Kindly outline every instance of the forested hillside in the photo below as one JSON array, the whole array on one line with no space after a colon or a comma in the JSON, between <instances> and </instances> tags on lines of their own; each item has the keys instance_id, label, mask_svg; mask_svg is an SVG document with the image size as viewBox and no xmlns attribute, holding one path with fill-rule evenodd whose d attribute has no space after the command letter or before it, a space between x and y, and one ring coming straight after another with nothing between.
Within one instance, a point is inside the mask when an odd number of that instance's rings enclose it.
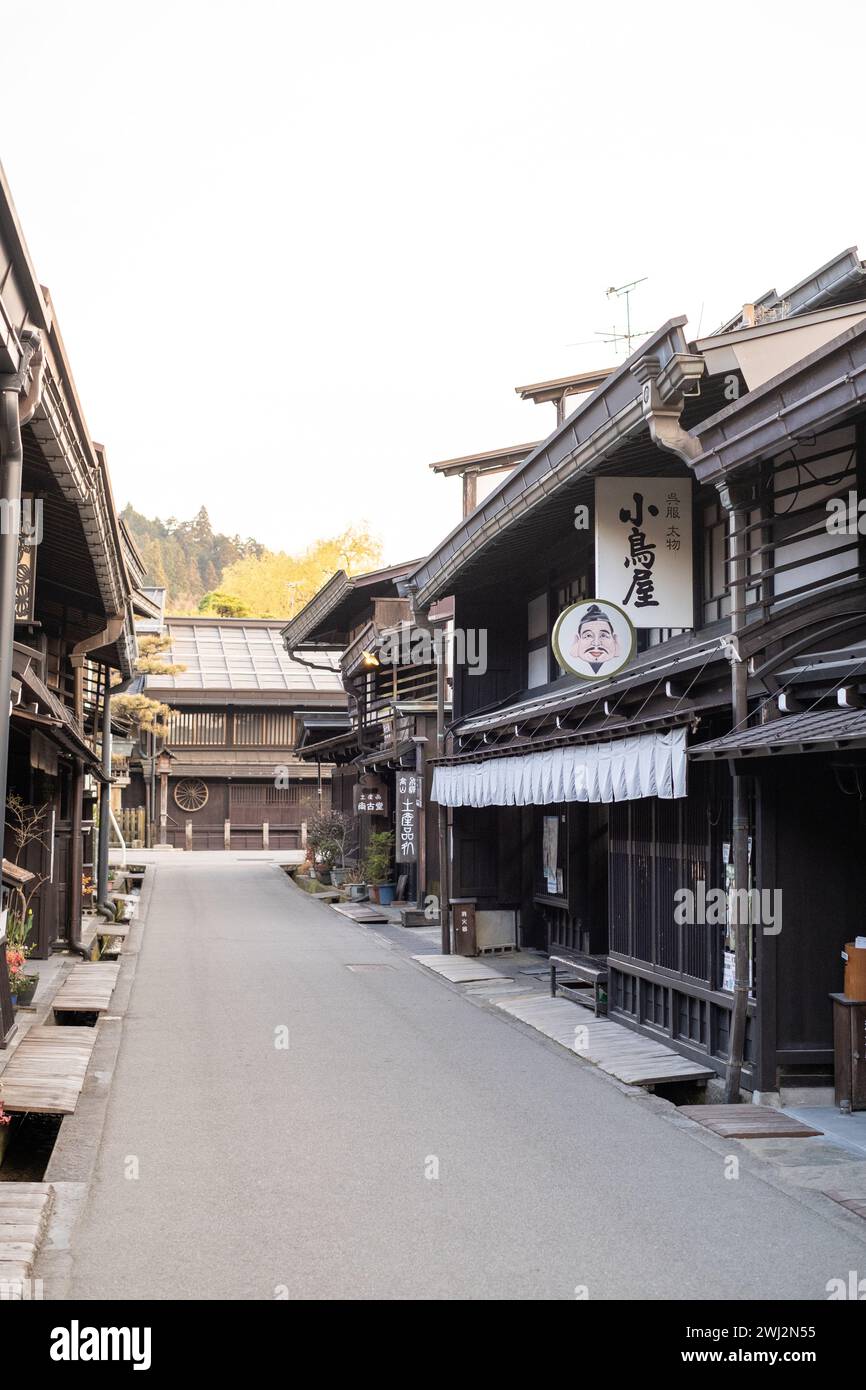
<instances>
[{"instance_id":1,"label":"forested hillside","mask_svg":"<svg viewBox=\"0 0 866 1390\"><path fill-rule=\"evenodd\" d=\"M214 532L204 506L191 521L145 517L128 504L120 514L146 566L146 583L167 588L166 611L175 615L200 611L228 616L288 617L298 610L338 568L354 575L375 568L381 561L381 542L362 527L351 527L336 537L316 539L299 555L270 551L257 540Z\"/></svg>"},{"instance_id":2,"label":"forested hillside","mask_svg":"<svg viewBox=\"0 0 866 1390\"><path fill-rule=\"evenodd\" d=\"M206 509L203 505L191 521L145 517L128 504L121 515L146 566L148 583L168 589L168 611L179 613L195 612L206 593L219 588L223 570L237 560L264 555L266 547L254 540L214 532Z\"/></svg>"}]
</instances>

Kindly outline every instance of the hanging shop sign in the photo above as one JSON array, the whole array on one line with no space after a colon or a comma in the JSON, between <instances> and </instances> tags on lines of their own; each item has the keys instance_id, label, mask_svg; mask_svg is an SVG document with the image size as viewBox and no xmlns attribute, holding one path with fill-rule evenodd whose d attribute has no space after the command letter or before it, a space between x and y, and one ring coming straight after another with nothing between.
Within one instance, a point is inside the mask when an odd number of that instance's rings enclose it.
<instances>
[{"instance_id":1,"label":"hanging shop sign","mask_svg":"<svg viewBox=\"0 0 866 1390\"><path fill-rule=\"evenodd\" d=\"M586 680L601 680L609 678L624 668L632 658L635 648L635 631L627 614L617 605L603 599L593 599L570 605L559 616L554 627L552 638L553 651L560 666L572 674Z\"/></svg>"},{"instance_id":2,"label":"hanging shop sign","mask_svg":"<svg viewBox=\"0 0 866 1390\"><path fill-rule=\"evenodd\" d=\"M16 572L15 603L15 623L33 623L35 616L36 573L36 546L33 535L21 527L19 531L19 539ZM29 506L33 504L27 498Z\"/></svg>"},{"instance_id":3,"label":"hanging shop sign","mask_svg":"<svg viewBox=\"0 0 866 1390\"><path fill-rule=\"evenodd\" d=\"M596 590L619 605L636 628L693 628L694 620L692 541L692 480L680 477L606 477L595 479Z\"/></svg>"},{"instance_id":4,"label":"hanging shop sign","mask_svg":"<svg viewBox=\"0 0 866 1390\"><path fill-rule=\"evenodd\" d=\"M356 813L370 815L387 815L389 811L389 803L387 786L377 777L368 773L354 790L354 801Z\"/></svg>"},{"instance_id":5,"label":"hanging shop sign","mask_svg":"<svg viewBox=\"0 0 866 1390\"><path fill-rule=\"evenodd\" d=\"M423 792L423 778L417 771L399 770L396 775L395 842L395 860L400 863L413 863L418 861L418 852Z\"/></svg>"}]
</instances>

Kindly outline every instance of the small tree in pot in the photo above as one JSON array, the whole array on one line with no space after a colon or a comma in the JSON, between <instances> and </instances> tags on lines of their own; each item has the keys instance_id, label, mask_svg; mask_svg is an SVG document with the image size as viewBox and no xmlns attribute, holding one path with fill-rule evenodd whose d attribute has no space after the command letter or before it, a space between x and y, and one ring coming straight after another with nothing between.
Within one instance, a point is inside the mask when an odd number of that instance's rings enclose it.
<instances>
[{"instance_id":1,"label":"small tree in pot","mask_svg":"<svg viewBox=\"0 0 866 1390\"><path fill-rule=\"evenodd\" d=\"M389 830L372 833L364 863L365 876L374 900L386 905L392 901L395 887L392 876L392 868L395 838L394 833Z\"/></svg>"},{"instance_id":2,"label":"small tree in pot","mask_svg":"<svg viewBox=\"0 0 866 1390\"><path fill-rule=\"evenodd\" d=\"M314 815L310 818L307 831L307 844L320 877L325 881L329 878L336 883L342 883L345 873L347 859L354 851L354 823L351 817L335 810L327 810Z\"/></svg>"}]
</instances>

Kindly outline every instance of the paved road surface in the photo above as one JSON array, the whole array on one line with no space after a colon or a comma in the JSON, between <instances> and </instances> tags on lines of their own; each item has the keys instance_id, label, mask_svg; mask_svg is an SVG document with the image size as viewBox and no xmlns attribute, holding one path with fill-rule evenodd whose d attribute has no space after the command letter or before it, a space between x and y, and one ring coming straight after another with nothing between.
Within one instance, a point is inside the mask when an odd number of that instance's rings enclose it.
<instances>
[{"instance_id":1,"label":"paved road surface","mask_svg":"<svg viewBox=\"0 0 866 1390\"><path fill-rule=\"evenodd\" d=\"M381 941L299 894L274 864L184 859L159 864L92 1193L77 1234L71 1296L158 1298L388 1297L571 1298L585 1285L591 1298L824 1298L827 1279L866 1268L866 1245L756 1177L725 1180L722 1158L599 1077L591 1068L465 999ZM275 1048L276 1030L288 1027L290 1048ZM138 1160L138 1179L125 1176L131 1157Z\"/></svg>"}]
</instances>

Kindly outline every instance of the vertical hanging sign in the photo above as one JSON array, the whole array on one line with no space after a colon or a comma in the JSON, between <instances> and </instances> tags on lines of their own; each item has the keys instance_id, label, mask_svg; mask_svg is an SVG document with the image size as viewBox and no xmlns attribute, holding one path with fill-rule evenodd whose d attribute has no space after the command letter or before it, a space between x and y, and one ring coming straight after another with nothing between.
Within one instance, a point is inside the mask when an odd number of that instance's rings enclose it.
<instances>
[{"instance_id":1,"label":"vertical hanging sign","mask_svg":"<svg viewBox=\"0 0 866 1390\"><path fill-rule=\"evenodd\" d=\"M636 628L692 628L694 624L692 549L692 481L682 477L604 477L595 480L596 595L620 606Z\"/></svg>"},{"instance_id":2,"label":"vertical hanging sign","mask_svg":"<svg viewBox=\"0 0 866 1390\"><path fill-rule=\"evenodd\" d=\"M407 770L398 770L396 777L396 846L395 855L397 863L413 863L418 861L418 843L420 831L420 814L422 806L422 778L419 772Z\"/></svg>"}]
</instances>

